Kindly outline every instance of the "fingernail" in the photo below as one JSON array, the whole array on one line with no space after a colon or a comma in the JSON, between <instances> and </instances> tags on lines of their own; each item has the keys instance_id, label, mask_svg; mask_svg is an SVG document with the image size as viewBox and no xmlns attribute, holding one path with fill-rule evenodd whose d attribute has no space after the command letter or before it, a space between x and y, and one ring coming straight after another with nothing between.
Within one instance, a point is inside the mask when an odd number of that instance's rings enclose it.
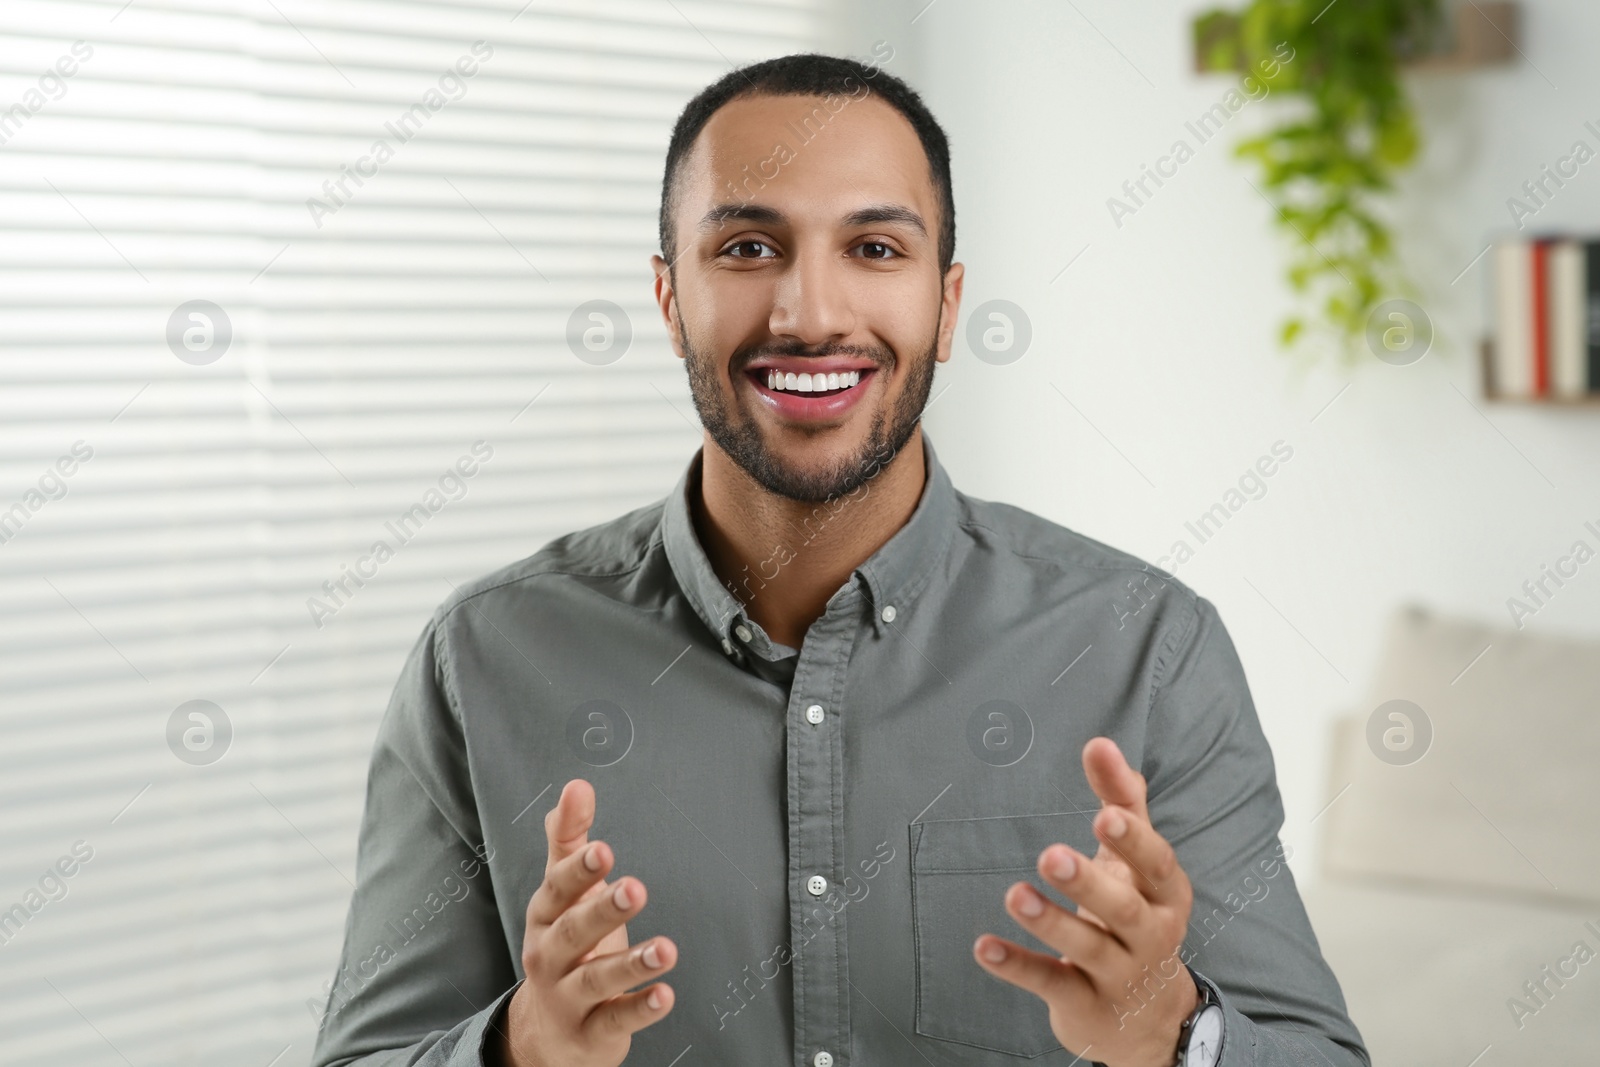
<instances>
[{"instance_id":1,"label":"fingernail","mask_svg":"<svg viewBox=\"0 0 1600 1067\"><path fill-rule=\"evenodd\" d=\"M618 885L613 894L614 902L619 909L626 910L631 907L631 900L626 882Z\"/></svg>"},{"instance_id":2,"label":"fingernail","mask_svg":"<svg viewBox=\"0 0 1600 1067\"><path fill-rule=\"evenodd\" d=\"M1053 852L1050 862L1050 870L1053 876L1062 880L1068 880L1075 876L1077 865L1075 859L1070 853L1063 851Z\"/></svg>"},{"instance_id":3,"label":"fingernail","mask_svg":"<svg viewBox=\"0 0 1600 1067\"><path fill-rule=\"evenodd\" d=\"M653 1010L658 1010L661 1006L661 999L659 990L653 988L647 997L647 1004Z\"/></svg>"},{"instance_id":4,"label":"fingernail","mask_svg":"<svg viewBox=\"0 0 1600 1067\"><path fill-rule=\"evenodd\" d=\"M601 859L599 855L599 849L598 845L591 845L586 850L583 859L584 866L591 871L598 871L601 867Z\"/></svg>"},{"instance_id":5,"label":"fingernail","mask_svg":"<svg viewBox=\"0 0 1600 1067\"><path fill-rule=\"evenodd\" d=\"M1034 918L1041 916L1044 912L1044 901L1031 889L1024 889L1019 891L1016 900L1017 909L1023 916Z\"/></svg>"},{"instance_id":6,"label":"fingernail","mask_svg":"<svg viewBox=\"0 0 1600 1067\"><path fill-rule=\"evenodd\" d=\"M987 961L993 963L999 963L1004 961L1006 957L1006 949L998 941L990 941L981 950L982 957Z\"/></svg>"},{"instance_id":7,"label":"fingernail","mask_svg":"<svg viewBox=\"0 0 1600 1067\"><path fill-rule=\"evenodd\" d=\"M657 943L651 941L640 954L643 961L648 967L653 969L661 966L661 961Z\"/></svg>"},{"instance_id":8,"label":"fingernail","mask_svg":"<svg viewBox=\"0 0 1600 1067\"><path fill-rule=\"evenodd\" d=\"M1123 836L1127 828L1126 821L1120 813L1113 811L1107 817L1105 823L1106 833L1113 838L1119 838Z\"/></svg>"}]
</instances>

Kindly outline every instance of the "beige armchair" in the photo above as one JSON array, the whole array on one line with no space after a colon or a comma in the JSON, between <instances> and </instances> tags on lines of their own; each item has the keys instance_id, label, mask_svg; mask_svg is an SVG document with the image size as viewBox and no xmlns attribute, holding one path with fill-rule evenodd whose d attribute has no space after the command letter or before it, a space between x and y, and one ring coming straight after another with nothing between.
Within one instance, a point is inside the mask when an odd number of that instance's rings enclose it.
<instances>
[{"instance_id":1,"label":"beige armchair","mask_svg":"<svg viewBox=\"0 0 1600 1067\"><path fill-rule=\"evenodd\" d=\"M1377 1064L1404 1067L1600 1064L1600 643L1553 638L1444 619L1408 608L1393 618L1363 714L1336 722L1328 797L1336 798L1320 817L1323 852L1320 877L1304 891L1315 930Z\"/></svg>"}]
</instances>

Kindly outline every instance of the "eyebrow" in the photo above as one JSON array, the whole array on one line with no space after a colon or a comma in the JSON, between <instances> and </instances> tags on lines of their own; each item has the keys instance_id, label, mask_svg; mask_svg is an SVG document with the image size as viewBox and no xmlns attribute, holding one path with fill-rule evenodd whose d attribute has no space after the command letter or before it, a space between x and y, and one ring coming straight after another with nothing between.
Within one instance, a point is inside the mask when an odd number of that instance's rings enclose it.
<instances>
[{"instance_id":1,"label":"eyebrow","mask_svg":"<svg viewBox=\"0 0 1600 1067\"><path fill-rule=\"evenodd\" d=\"M845 217L844 221L846 226L854 227L875 223L898 223L908 225L924 237L929 233L923 219L918 213L904 206L890 204L888 205L877 205L855 211Z\"/></svg>"},{"instance_id":2,"label":"eyebrow","mask_svg":"<svg viewBox=\"0 0 1600 1067\"><path fill-rule=\"evenodd\" d=\"M744 221L772 225L786 225L788 220L785 215L773 208L756 205L727 203L714 206L702 218L697 228L702 232L711 232L730 221Z\"/></svg>"},{"instance_id":3,"label":"eyebrow","mask_svg":"<svg viewBox=\"0 0 1600 1067\"><path fill-rule=\"evenodd\" d=\"M713 232L729 221L741 221L776 226L788 225L789 220L783 213L771 207L749 204L728 203L714 206L702 218L697 228L702 232ZM909 226L926 238L928 231L923 219L917 212L901 205L885 204L858 209L844 217L843 224L849 228L876 223L897 223Z\"/></svg>"}]
</instances>

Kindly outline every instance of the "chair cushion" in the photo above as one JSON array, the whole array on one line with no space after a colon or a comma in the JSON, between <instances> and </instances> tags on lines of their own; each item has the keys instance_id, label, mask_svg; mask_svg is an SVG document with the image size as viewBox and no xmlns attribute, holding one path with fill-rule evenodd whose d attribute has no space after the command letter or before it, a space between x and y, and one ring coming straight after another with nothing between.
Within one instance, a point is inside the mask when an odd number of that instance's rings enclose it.
<instances>
[{"instance_id":1,"label":"chair cushion","mask_svg":"<svg viewBox=\"0 0 1600 1067\"><path fill-rule=\"evenodd\" d=\"M1418 1067L1504 1067L1517 1064L1570 1065L1595 1063L1600 1044L1600 909L1585 905L1523 902L1514 897L1324 878L1301 892L1327 961L1339 977L1351 1016L1365 1040L1374 1064ZM1544 983L1537 997L1524 988L1528 982ZM1588 952L1574 952L1580 941Z\"/></svg>"},{"instance_id":2,"label":"chair cushion","mask_svg":"<svg viewBox=\"0 0 1600 1067\"><path fill-rule=\"evenodd\" d=\"M1343 790L1323 814L1324 871L1333 875L1376 877L1428 885L1475 888L1535 898L1600 902L1600 643L1545 636L1447 619L1410 607L1392 618L1367 700L1357 716L1337 723L1329 797ZM1408 751L1404 719L1389 717L1395 711L1414 721ZM1409 701L1421 714L1389 701ZM1431 742L1423 743L1426 725L1431 725Z\"/></svg>"}]
</instances>

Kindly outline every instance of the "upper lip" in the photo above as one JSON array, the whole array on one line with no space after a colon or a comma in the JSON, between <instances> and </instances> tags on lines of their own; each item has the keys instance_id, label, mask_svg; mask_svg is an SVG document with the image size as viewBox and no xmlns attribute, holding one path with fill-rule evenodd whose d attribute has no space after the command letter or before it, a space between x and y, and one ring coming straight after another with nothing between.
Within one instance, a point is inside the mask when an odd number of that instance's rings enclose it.
<instances>
[{"instance_id":1,"label":"upper lip","mask_svg":"<svg viewBox=\"0 0 1600 1067\"><path fill-rule=\"evenodd\" d=\"M857 357L770 356L753 358L744 368L747 373L772 370L797 374L803 373L818 374L843 373L851 371L863 371L876 369L877 364L870 360Z\"/></svg>"}]
</instances>

